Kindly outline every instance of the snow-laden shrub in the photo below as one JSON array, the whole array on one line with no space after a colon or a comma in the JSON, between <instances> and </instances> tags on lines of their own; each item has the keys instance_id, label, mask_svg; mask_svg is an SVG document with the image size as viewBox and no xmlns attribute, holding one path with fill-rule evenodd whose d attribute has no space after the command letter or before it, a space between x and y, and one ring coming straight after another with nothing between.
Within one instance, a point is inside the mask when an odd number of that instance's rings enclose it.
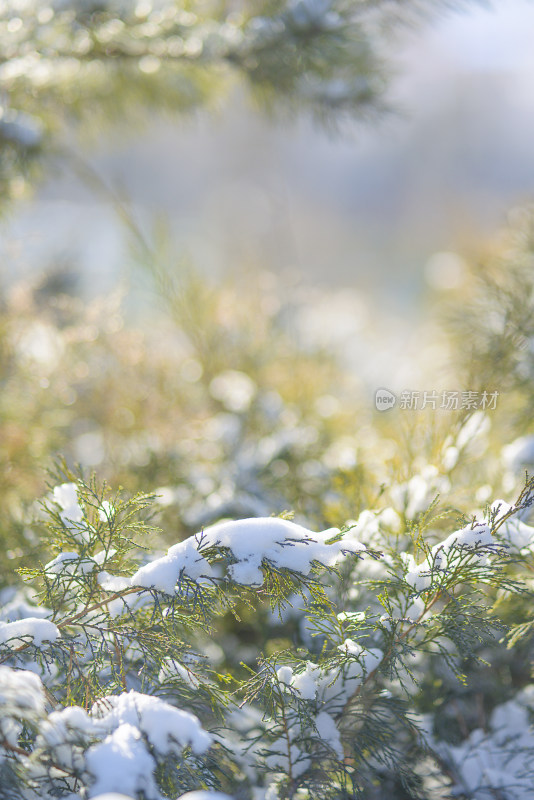
<instances>
[{"instance_id":1,"label":"snow-laden shrub","mask_svg":"<svg viewBox=\"0 0 534 800\"><path fill-rule=\"evenodd\" d=\"M85 800L122 795L140 800L180 797L189 800L381 797L445 797L452 791L482 800L498 790L508 798L526 798L533 778L534 737L529 729L533 687L501 687L499 702L481 710L476 724L459 696L441 709L424 690L426 680L441 673L441 683L469 681L469 670L506 649L506 627L498 605L530 591L524 575L534 547L534 529L518 519L531 505L533 484L528 481L514 506L497 500L481 517L459 520L445 536L430 508L418 530L397 531L394 547L383 521L393 522L392 513L364 513L354 526L316 532L287 518L271 517L226 521L210 526L154 555L149 546L157 531L149 525L151 497L140 495L128 499L68 473L44 501L43 533L47 538L51 558L38 568L23 571L27 588L6 594L0 630L0 797L33 800L56 797ZM300 621L291 647L282 646L274 634L246 665L235 660L246 649L222 623L233 614L235 633L245 612L263 615L269 606L271 631L289 617ZM452 706L460 721L456 735L442 725Z\"/></svg>"}]
</instances>

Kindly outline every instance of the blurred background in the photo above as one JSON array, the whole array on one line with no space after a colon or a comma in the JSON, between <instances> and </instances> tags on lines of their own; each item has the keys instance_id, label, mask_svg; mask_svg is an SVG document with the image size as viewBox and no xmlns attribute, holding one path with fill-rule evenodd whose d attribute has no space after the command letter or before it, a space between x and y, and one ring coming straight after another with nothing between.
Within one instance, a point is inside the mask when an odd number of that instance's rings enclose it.
<instances>
[{"instance_id":1,"label":"blurred background","mask_svg":"<svg viewBox=\"0 0 534 800\"><path fill-rule=\"evenodd\" d=\"M435 254L466 251L499 228L511 206L529 200L534 192L534 105L531 98L534 81L534 5L526 0L497 0L491 5L475 4L412 29L399 30L393 60L394 75L388 95L391 110L378 123L346 125L334 136L307 121L274 120L254 110L237 88L217 112L199 111L173 118L151 113L140 128L107 129L90 141L81 153L112 190L120 190L140 221L165 214L178 250L188 254L201 269L215 275L229 266L244 263L299 276L309 286L352 287L373 297L391 312L416 311L427 285L445 288L461 280L461 260ZM4 285L48 264L63 263L81 271L83 292L95 294L129 275L124 230L104 192L96 191L68 167L47 178L32 198L19 204L2 223L1 268Z\"/></svg>"},{"instance_id":2,"label":"blurred background","mask_svg":"<svg viewBox=\"0 0 534 800\"><path fill-rule=\"evenodd\" d=\"M498 411L481 415L484 437L491 426L495 462L485 462L484 492L500 486L502 446L531 429L534 364L534 218L525 207L534 195L534 104L534 4L525 0L470 2L427 19L374 31L374 6L383 10L386 28L396 4L368 2L370 37L350 3L309 0L257 2L258 17L224 15L232 3L189 3L207 13L198 17L168 0L160 4L56 0L49 9L37 0L12 0L13 18L0 2L0 85L9 88L11 104L0 107L0 468L4 475L3 501L18 537L25 537L23 505L43 493L46 470L58 455L129 489L161 490L164 508L188 530L225 516L264 515L290 508L320 524L335 524L377 504L384 487L426 474L422 508L458 468L449 451L474 410L378 414L375 390L501 392ZM380 47L389 79L383 109ZM471 478L458 484L472 508ZM402 14L421 3L399 3ZM155 51L179 56L159 60Z\"/></svg>"}]
</instances>

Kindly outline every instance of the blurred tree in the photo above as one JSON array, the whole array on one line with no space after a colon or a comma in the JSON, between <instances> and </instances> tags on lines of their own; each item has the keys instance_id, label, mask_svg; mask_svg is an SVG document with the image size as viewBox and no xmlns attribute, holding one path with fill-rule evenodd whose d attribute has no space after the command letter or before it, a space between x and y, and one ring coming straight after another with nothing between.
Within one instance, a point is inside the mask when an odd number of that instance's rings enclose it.
<instances>
[{"instance_id":1,"label":"blurred tree","mask_svg":"<svg viewBox=\"0 0 534 800\"><path fill-rule=\"evenodd\" d=\"M217 101L233 84L235 76L242 76L262 106L294 113L306 109L328 124L347 118L363 118L383 111L393 32L400 23L407 24L438 10L459 4L442 0L387 2L379 0L206 0L202 1L140 0L136 3L117 0L3 0L0 4L0 196L6 201L23 193L27 180L33 176L42 154L55 148L63 149L57 137L68 122L78 121L86 132L100 131L103 123L125 122L149 108L186 112L201 104Z\"/></svg>"}]
</instances>

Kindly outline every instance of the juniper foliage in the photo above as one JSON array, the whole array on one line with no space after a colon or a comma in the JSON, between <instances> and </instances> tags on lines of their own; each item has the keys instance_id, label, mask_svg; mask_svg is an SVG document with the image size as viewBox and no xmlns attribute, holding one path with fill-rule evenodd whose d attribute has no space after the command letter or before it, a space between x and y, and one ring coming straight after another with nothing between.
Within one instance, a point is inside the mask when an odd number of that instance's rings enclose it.
<instances>
[{"instance_id":1,"label":"juniper foliage","mask_svg":"<svg viewBox=\"0 0 534 800\"><path fill-rule=\"evenodd\" d=\"M41 519L51 560L22 573L27 588L14 598L0 629L2 728L2 797L92 797L126 787L133 798L175 797L196 788L223 790L236 796L351 798L371 796L385 776L396 777L402 797L424 796L430 761L445 787L450 780L443 745L434 739L413 701L421 670L436 661L465 681L464 665L481 659L485 647L498 647L506 627L491 598L531 593L518 574L519 554L512 554L503 530L532 504L534 484L528 480L514 507L489 507L483 520L474 520L432 545L432 514L424 532L408 534L401 552L382 534L379 545L357 541L352 528L315 534L281 518L255 519L250 532L245 522L211 526L158 556L147 547L157 533L150 520L151 496L130 497L72 473L63 464L57 483L43 501ZM255 666L217 667L209 643L226 613L237 615L240 602L258 611L267 604L279 618L289 611L302 619L301 640L289 649L257 652ZM382 571L382 577L366 578L369 563ZM414 556L405 555L411 540ZM259 564L260 578L250 567Z\"/></svg>"}]
</instances>

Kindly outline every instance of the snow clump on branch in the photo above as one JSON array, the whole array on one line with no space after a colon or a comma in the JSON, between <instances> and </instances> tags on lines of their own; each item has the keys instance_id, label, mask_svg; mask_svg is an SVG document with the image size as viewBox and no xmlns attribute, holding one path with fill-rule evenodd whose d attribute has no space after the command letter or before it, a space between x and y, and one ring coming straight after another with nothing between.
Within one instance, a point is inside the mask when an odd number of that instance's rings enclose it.
<instances>
[{"instance_id":1,"label":"snow clump on branch","mask_svg":"<svg viewBox=\"0 0 534 800\"><path fill-rule=\"evenodd\" d=\"M308 575L314 562L327 566L334 566L346 552L359 553L367 548L355 539L330 541L339 535L339 529L333 528L317 533L312 532L302 526L288 520L277 518L254 518L221 523L207 528L203 532L172 546L166 555L140 568L131 579L131 585L152 588L171 594L182 575L195 581L201 578L214 578L216 573L199 550L213 547L228 549L236 561L228 566L228 576L239 585L260 586L263 582L262 566L265 562L277 569L289 569L304 575Z\"/></svg>"}]
</instances>

